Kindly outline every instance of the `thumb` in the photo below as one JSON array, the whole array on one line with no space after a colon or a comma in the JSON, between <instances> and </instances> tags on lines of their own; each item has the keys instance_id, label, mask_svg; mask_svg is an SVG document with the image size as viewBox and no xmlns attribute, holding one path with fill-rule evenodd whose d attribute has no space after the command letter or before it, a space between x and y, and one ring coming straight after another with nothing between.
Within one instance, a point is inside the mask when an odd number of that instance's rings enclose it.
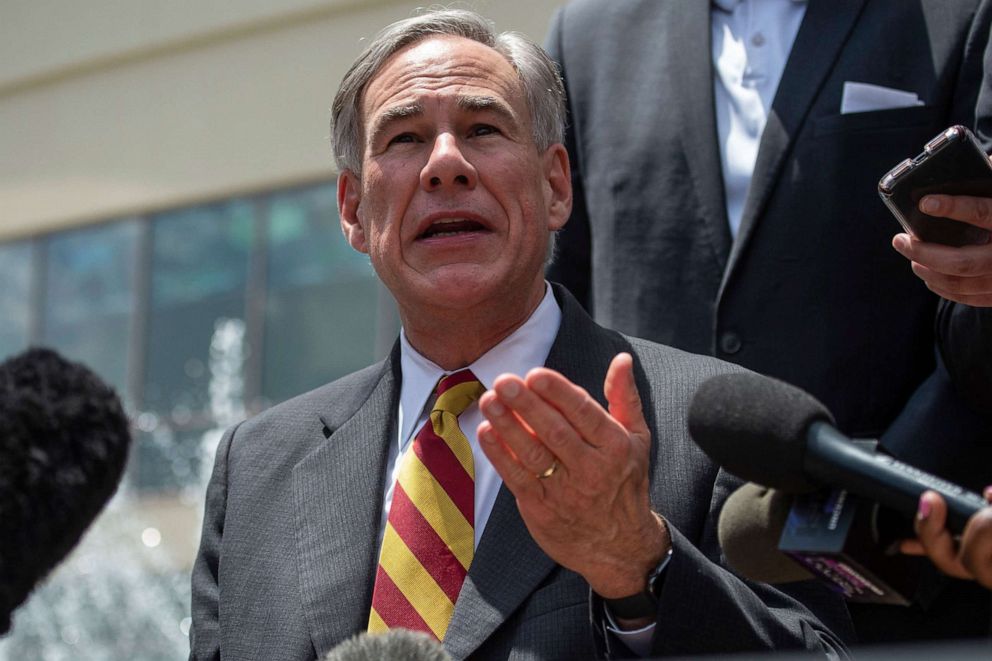
<instances>
[{"instance_id":1,"label":"thumb","mask_svg":"<svg viewBox=\"0 0 992 661\"><path fill-rule=\"evenodd\" d=\"M607 372L604 384L604 393L606 397L610 414L631 433L647 439L649 435L647 424L644 417L641 401L636 385L633 372L633 358L629 353L623 352L616 355L611 362Z\"/></svg>"}]
</instances>

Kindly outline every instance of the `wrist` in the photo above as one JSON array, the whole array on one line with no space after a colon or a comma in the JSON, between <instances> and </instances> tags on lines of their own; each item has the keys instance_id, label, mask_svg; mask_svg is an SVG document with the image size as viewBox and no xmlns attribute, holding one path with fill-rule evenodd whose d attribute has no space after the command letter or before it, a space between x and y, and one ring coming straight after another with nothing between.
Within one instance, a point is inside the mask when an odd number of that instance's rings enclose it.
<instances>
[{"instance_id":1,"label":"wrist","mask_svg":"<svg viewBox=\"0 0 992 661\"><path fill-rule=\"evenodd\" d=\"M587 573L581 572L588 582L594 593L605 599L620 598L638 593L644 589L648 575L665 557L670 552L671 542L666 523L660 515L651 511L651 524L643 528L631 538L637 542L629 543L625 552L615 554L609 558L602 558L595 571Z\"/></svg>"},{"instance_id":2,"label":"wrist","mask_svg":"<svg viewBox=\"0 0 992 661\"><path fill-rule=\"evenodd\" d=\"M643 627L654 620L661 589L662 579L672 553L671 541L665 522L659 515L652 513L657 524L654 528L654 542L645 544L642 548L651 549L651 554L644 560L631 559L624 567L624 576L616 578L601 590L594 586L594 590L603 600L608 613L624 629L628 630Z\"/></svg>"},{"instance_id":3,"label":"wrist","mask_svg":"<svg viewBox=\"0 0 992 661\"><path fill-rule=\"evenodd\" d=\"M672 550L670 546L667 551L657 565L653 567L642 581L642 586L639 591L625 596L612 598L602 597L604 605L608 613L622 629L629 630L641 628L648 625L655 620L666 570L672 556Z\"/></svg>"}]
</instances>

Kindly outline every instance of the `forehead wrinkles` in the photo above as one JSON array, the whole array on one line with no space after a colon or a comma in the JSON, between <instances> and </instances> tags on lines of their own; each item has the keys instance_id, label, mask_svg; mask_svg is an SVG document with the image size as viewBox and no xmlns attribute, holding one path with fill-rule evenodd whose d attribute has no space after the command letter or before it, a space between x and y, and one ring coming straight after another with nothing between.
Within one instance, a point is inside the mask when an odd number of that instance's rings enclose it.
<instances>
[{"instance_id":1,"label":"forehead wrinkles","mask_svg":"<svg viewBox=\"0 0 992 661\"><path fill-rule=\"evenodd\" d=\"M418 42L394 53L371 79L361 94L359 108L360 127L364 138L373 113L385 106L396 104L407 107L424 104L422 92L435 92L451 86L454 96L467 98L500 97L517 118L519 109L526 109L526 100L522 83L516 70L503 55L483 44L458 37L442 37ZM524 112L520 120L526 121L528 113Z\"/></svg>"},{"instance_id":2,"label":"forehead wrinkles","mask_svg":"<svg viewBox=\"0 0 992 661\"><path fill-rule=\"evenodd\" d=\"M422 99L422 92L434 92L451 89L450 94L460 97L499 97L511 105L520 95L520 90L514 79L507 81L500 76L494 76L482 67L474 66L469 71L460 67L456 70L439 71L435 72L419 70L411 67L398 76L388 75L373 79L366 91L363 105L370 106L364 110L375 112L384 105L401 100L409 102L415 99Z\"/></svg>"}]
</instances>

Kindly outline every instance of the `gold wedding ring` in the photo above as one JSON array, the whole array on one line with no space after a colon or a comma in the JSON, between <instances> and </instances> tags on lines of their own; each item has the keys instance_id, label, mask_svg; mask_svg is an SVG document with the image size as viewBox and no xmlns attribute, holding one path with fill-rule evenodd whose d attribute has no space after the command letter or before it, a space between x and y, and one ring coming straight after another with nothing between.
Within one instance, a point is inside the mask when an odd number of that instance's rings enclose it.
<instances>
[{"instance_id":1,"label":"gold wedding ring","mask_svg":"<svg viewBox=\"0 0 992 661\"><path fill-rule=\"evenodd\" d=\"M558 462L556 458L549 467L545 471L535 476L539 479L544 479L548 478L553 475L556 471L558 467Z\"/></svg>"}]
</instances>

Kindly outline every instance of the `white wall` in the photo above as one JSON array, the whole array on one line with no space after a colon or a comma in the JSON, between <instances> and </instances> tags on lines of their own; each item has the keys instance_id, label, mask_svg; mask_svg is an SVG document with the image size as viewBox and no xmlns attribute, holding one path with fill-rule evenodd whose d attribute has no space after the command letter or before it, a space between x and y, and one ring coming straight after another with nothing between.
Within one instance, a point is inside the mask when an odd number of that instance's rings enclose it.
<instances>
[{"instance_id":1,"label":"white wall","mask_svg":"<svg viewBox=\"0 0 992 661\"><path fill-rule=\"evenodd\" d=\"M328 109L338 82L366 39L389 22L411 15L422 2L329 0L91 0L9 0L0 10L0 241L109 218L331 177L333 170L328 138ZM467 3L495 21L499 30L518 30L540 42L554 8L564 0L482 0Z\"/></svg>"}]
</instances>

